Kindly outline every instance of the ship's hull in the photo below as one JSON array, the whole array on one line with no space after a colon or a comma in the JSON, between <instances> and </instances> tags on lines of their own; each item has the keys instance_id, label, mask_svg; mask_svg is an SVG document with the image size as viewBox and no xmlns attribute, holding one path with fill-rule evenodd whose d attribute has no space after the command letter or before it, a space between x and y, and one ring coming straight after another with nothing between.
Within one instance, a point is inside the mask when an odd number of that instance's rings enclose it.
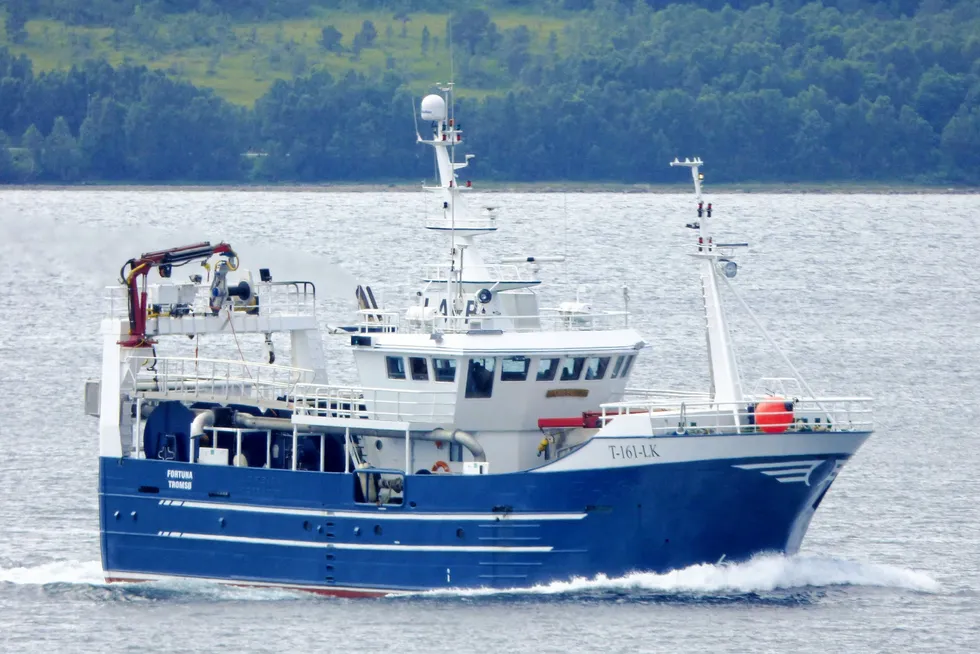
<instances>
[{"instance_id":1,"label":"ship's hull","mask_svg":"<svg viewBox=\"0 0 980 654\"><path fill-rule=\"evenodd\" d=\"M791 553L798 549L813 513L840 469L868 435L854 433L838 451L670 462L555 472L534 471L495 475L410 475L405 478L404 505L380 505L355 502L355 474L211 466L152 460L102 458L100 465L100 510L103 566L108 580L139 580L177 577L213 580L232 584L289 587L335 595L358 595L446 588L485 587L514 588L600 574L615 577L634 571L664 571L701 563L743 560L765 551Z\"/></svg>"}]
</instances>

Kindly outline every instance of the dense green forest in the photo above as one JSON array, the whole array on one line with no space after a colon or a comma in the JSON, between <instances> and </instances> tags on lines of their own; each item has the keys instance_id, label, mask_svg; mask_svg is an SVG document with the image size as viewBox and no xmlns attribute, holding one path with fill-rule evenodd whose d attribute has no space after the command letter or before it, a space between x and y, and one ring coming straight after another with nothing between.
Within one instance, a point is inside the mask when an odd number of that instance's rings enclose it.
<instances>
[{"instance_id":1,"label":"dense green forest","mask_svg":"<svg viewBox=\"0 0 980 654\"><path fill-rule=\"evenodd\" d=\"M708 161L714 180L980 183L980 4L974 0L695 0L567 0L459 2L448 17L431 0L2 0L6 46L0 47L0 182L148 181L356 181L418 179L432 172L431 154L415 144L413 108L428 83L448 78L450 25L455 78L461 89L457 110L467 134L466 150L477 153L474 174L484 179L655 182L676 179L664 164L676 155L699 155ZM177 67L158 64L174 53L191 51L209 57L217 80L222 59L251 53L255 74L275 60L284 67L253 103L232 102L220 84L190 83ZM73 37L72 66L39 65L55 33ZM134 48L147 55L145 64L114 56ZM268 24L281 30L265 45L260 32ZM300 26L295 39L281 25Z\"/></svg>"}]
</instances>

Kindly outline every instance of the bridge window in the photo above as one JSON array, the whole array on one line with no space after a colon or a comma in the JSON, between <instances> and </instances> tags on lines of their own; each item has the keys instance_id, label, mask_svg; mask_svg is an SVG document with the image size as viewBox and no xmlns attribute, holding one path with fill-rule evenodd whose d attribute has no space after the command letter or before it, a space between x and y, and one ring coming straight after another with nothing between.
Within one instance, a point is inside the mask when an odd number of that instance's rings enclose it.
<instances>
[{"instance_id":1,"label":"bridge window","mask_svg":"<svg viewBox=\"0 0 980 654\"><path fill-rule=\"evenodd\" d=\"M456 359L433 358L432 362L433 366L434 380L438 382L454 382L456 371Z\"/></svg>"},{"instance_id":2,"label":"bridge window","mask_svg":"<svg viewBox=\"0 0 980 654\"><path fill-rule=\"evenodd\" d=\"M621 377L625 377L629 374L630 368L634 360L635 356L630 354L625 360L622 370L620 374Z\"/></svg>"},{"instance_id":3,"label":"bridge window","mask_svg":"<svg viewBox=\"0 0 980 654\"><path fill-rule=\"evenodd\" d=\"M386 359L387 374L389 379L406 379L406 374L405 365L403 357L387 356Z\"/></svg>"},{"instance_id":4,"label":"bridge window","mask_svg":"<svg viewBox=\"0 0 980 654\"><path fill-rule=\"evenodd\" d=\"M427 381L429 378L427 360L421 357L410 357L409 361L412 379L416 381Z\"/></svg>"},{"instance_id":5,"label":"bridge window","mask_svg":"<svg viewBox=\"0 0 980 654\"><path fill-rule=\"evenodd\" d=\"M607 369L610 361L610 357L589 357L586 369L585 380L600 380L604 378Z\"/></svg>"},{"instance_id":6,"label":"bridge window","mask_svg":"<svg viewBox=\"0 0 980 654\"><path fill-rule=\"evenodd\" d=\"M568 357L564 359L560 380L563 381L575 381L580 378L585 362L585 357L576 357L574 358Z\"/></svg>"},{"instance_id":7,"label":"bridge window","mask_svg":"<svg viewBox=\"0 0 980 654\"><path fill-rule=\"evenodd\" d=\"M544 358L539 360L538 370L536 379L539 381L550 381L554 380L558 368L559 362L559 358Z\"/></svg>"},{"instance_id":8,"label":"bridge window","mask_svg":"<svg viewBox=\"0 0 980 654\"><path fill-rule=\"evenodd\" d=\"M511 357L503 358L501 364L501 381L526 381L530 364L530 358L523 356L515 356Z\"/></svg>"},{"instance_id":9,"label":"bridge window","mask_svg":"<svg viewBox=\"0 0 980 654\"><path fill-rule=\"evenodd\" d=\"M619 376L625 356L622 355L617 358L611 375L611 379L615 379Z\"/></svg>"},{"instance_id":10,"label":"bridge window","mask_svg":"<svg viewBox=\"0 0 980 654\"><path fill-rule=\"evenodd\" d=\"M466 398L491 398L494 378L495 359L491 357L489 358L475 358L469 360L468 372L465 395Z\"/></svg>"}]
</instances>

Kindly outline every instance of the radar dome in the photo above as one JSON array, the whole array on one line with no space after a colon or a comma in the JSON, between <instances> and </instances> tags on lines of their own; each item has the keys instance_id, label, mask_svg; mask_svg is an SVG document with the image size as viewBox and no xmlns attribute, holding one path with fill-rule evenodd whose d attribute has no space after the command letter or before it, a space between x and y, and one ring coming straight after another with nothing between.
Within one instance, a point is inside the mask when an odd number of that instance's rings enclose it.
<instances>
[{"instance_id":1,"label":"radar dome","mask_svg":"<svg viewBox=\"0 0 980 654\"><path fill-rule=\"evenodd\" d=\"M426 121L443 121L446 117L446 105L444 100L440 95L432 94L424 97L421 103L421 118Z\"/></svg>"}]
</instances>

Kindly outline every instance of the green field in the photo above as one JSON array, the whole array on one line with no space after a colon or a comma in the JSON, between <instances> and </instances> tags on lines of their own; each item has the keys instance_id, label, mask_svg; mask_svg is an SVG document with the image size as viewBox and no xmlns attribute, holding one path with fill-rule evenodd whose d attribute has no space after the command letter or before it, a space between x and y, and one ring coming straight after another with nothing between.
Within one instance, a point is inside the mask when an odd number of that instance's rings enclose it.
<instances>
[{"instance_id":1,"label":"green field","mask_svg":"<svg viewBox=\"0 0 980 654\"><path fill-rule=\"evenodd\" d=\"M226 35L213 45L180 47L187 24L172 16L158 25L159 44L147 47L131 34L109 28L77 27L50 20L32 20L27 23L28 38L24 44L8 43L5 30L0 36L0 43L15 53L28 55L34 63L35 71L66 69L85 60L102 58L115 65L127 62L158 69L202 87L213 88L220 96L241 105L250 105L278 79L287 79L319 69L337 76L353 70L365 73L395 70L409 79L414 90L422 91L435 82L448 80L449 70L445 14L410 14L405 26L389 12L379 13L321 11L315 18L268 23L236 23L221 27ZM568 20L556 17L511 12L490 15L500 32L525 25L532 35L531 53L544 52L552 31L560 41ZM355 56L350 47L364 20L372 20L378 35L373 45ZM343 34L343 52L326 52L318 43L322 28L331 24ZM465 75L459 88L461 95L478 96L501 92L507 88L466 86ZM500 62L484 58L478 65L489 74L499 72ZM427 26L432 40L426 57L421 53L422 32ZM457 62L462 58L457 47Z\"/></svg>"}]
</instances>

